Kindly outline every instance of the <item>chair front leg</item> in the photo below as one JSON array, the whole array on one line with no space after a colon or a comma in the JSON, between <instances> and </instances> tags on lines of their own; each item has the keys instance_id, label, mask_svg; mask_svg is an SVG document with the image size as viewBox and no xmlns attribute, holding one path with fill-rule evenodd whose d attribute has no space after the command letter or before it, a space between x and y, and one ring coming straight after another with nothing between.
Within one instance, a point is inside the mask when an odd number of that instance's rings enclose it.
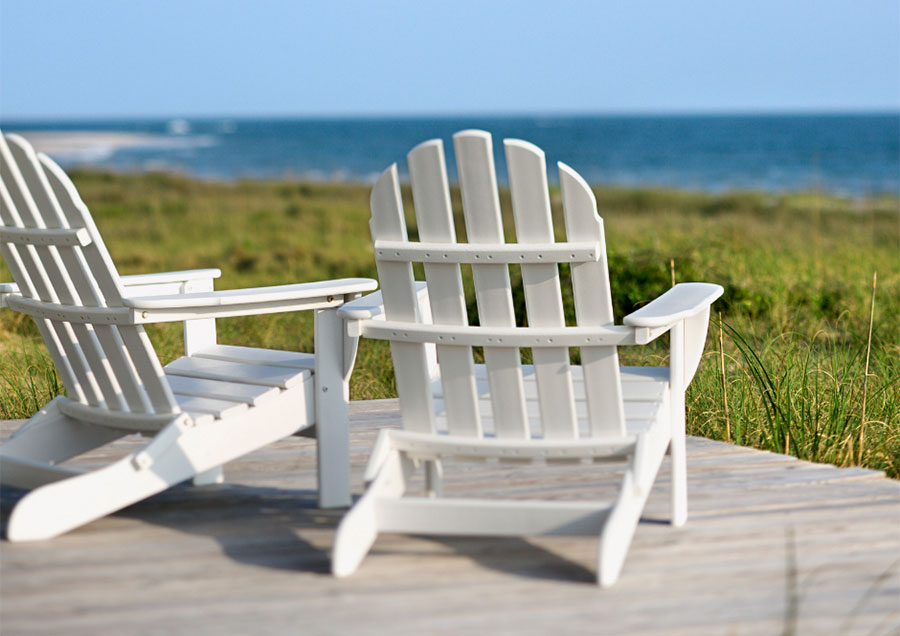
<instances>
[{"instance_id":1,"label":"chair front leg","mask_svg":"<svg viewBox=\"0 0 900 636\"><path fill-rule=\"evenodd\" d=\"M185 354L189 356L217 343L215 318L204 318L183 322L183 331ZM187 281L181 285L181 293L210 292L214 291L214 283L213 278Z\"/></svg>"},{"instance_id":2,"label":"chair front leg","mask_svg":"<svg viewBox=\"0 0 900 636\"><path fill-rule=\"evenodd\" d=\"M684 322L677 322L670 331L670 415L671 437L670 446L672 482L672 513L671 524L677 527L683 525L687 519L686 440L685 423Z\"/></svg>"},{"instance_id":3,"label":"chair front leg","mask_svg":"<svg viewBox=\"0 0 900 636\"><path fill-rule=\"evenodd\" d=\"M315 418L316 422L319 506L323 508L347 507L351 504L349 448L349 375L344 373L345 366L344 357L345 338L342 320L338 316L335 308L316 310L314 342L315 352Z\"/></svg>"}]
</instances>

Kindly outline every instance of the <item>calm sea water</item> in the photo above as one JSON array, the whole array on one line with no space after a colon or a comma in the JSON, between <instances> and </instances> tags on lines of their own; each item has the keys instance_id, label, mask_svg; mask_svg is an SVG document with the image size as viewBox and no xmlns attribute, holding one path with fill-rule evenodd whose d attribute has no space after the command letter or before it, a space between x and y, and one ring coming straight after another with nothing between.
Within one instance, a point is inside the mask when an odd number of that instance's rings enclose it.
<instances>
[{"instance_id":1,"label":"calm sea water","mask_svg":"<svg viewBox=\"0 0 900 636\"><path fill-rule=\"evenodd\" d=\"M54 157L66 167L85 164L125 171L165 170L218 179L286 177L321 180L370 181L395 160L405 174L405 154L417 143L434 137L444 138L449 166L453 169L451 134L465 128L481 128L494 134L498 168L502 168L500 139L511 137L525 139L543 148L551 165L562 159L594 184L670 186L715 191L732 189L793 190L818 188L855 195L882 192L900 193L900 116L895 114L865 115L448 117L437 118L124 120L53 123L43 122L5 122L5 131L100 131L150 134L145 145L122 147L113 144L61 150Z\"/></svg>"}]
</instances>

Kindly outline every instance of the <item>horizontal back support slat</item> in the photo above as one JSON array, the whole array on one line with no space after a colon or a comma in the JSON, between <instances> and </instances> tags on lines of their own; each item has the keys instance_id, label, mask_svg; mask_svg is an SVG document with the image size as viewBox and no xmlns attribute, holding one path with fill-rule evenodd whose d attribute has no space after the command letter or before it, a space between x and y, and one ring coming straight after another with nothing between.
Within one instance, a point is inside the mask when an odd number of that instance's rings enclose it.
<instances>
[{"instance_id":1,"label":"horizontal back support slat","mask_svg":"<svg viewBox=\"0 0 900 636\"><path fill-rule=\"evenodd\" d=\"M409 261L426 263L489 264L511 264L561 262L578 263L598 261L601 245L595 242L574 242L525 245L517 243L511 244L491 244L490 247L480 248L473 240L473 236L469 233L469 243L444 243L433 241L423 241L419 243L406 243L394 241L376 241L374 246L376 257L384 261Z\"/></svg>"},{"instance_id":2,"label":"horizontal back support slat","mask_svg":"<svg viewBox=\"0 0 900 636\"><path fill-rule=\"evenodd\" d=\"M415 211L420 240L454 245L456 241L442 141L434 140L419 145L409 153L408 159ZM475 387L472 351L470 347L457 345L437 345L437 353L444 393L447 397L447 415L450 434L480 437L481 431ZM426 262L424 267L433 322L437 325L468 325L460 268L455 263Z\"/></svg>"},{"instance_id":3,"label":"horizontal back support slat","mask_svg":"<svg viewBox=\"0 0 900 636\"><path fill-rule=\"evenodd\" d=\"M531 144L517 140L505 140L505 147L517 238L520 243L545 243L554 241L546 168L543 151ZM569 351L565 348L533 349L533 355L540 398L542 422L545 438L576 438L578 434L571 377L569 370ZM554 264L525 264L521 267L529 327L560 327L565 325L559 277L558 266Z\"/></svg>"},{"instance_id":4,"label":"horizontal back support slat","mask_svg":"<svg viewBox=\"0 0 900 636\"><path fill-rule=\"evenodd\" d=\"M0 242L8 242L18 244L34 244L38 245L62 247L86 246L92 241L89 233L85 228L73 229L56 229L34 230L19 228L1 228L0 233Z\"/></svg>"},{"instance_id":5,"label":"horizontal back support slat","mask_svg":"<svg viewBox=\"0 0 900 636\"><path fill-rule=\"evenodd\" d=\"M499 255L506 248L496 179L491 136L484 131L463 131L453 136L467 236L471 247L489 243L489 250ZM519 348L486 346L484 350L485 365L493 397L491 405L495 435L502 438L527 438L529 434L524 395ZM506 264L477 264L472 266L479 323L482 327L515 327L515 316L508 268Z\"/></svg>"},{"instance_id":6,"label":"horizontal back support slat","mask_svg":"<svg viewBox=\"0 0 900 636\"><path fill-rule=\"evenodd\" d=\"M590 188L576 172L561 162L559 166L566 232L569 239L594 240L601 246L596 262L573 264L571 269L576 318L578 326L610 326L614 323L602 220L597 213L596 200ZM582 347L581 352L581 364L583 372L592 435L624 435L626 431L617 351L615 347Z\"/></svg>"},{"instance_id":7,"label":"horizontal back support slat","mask_svg":"<svg viewBox=\"0 0 900 636\"><path fill-rule=\"evenodd\" d=\"M405 429L424 432L434 432L434 421L428 364L424 344L391 342L391 352L398 392L401 399L401 418ZM370 227L373 240L386 240L403 241L408 240L400 193L396 163L381 174L373 189L370 200L372 215ZM411 263L385 262L375 259L387 318L401 322L415 323L419 317Z\"/></svg>"}]
</instances>

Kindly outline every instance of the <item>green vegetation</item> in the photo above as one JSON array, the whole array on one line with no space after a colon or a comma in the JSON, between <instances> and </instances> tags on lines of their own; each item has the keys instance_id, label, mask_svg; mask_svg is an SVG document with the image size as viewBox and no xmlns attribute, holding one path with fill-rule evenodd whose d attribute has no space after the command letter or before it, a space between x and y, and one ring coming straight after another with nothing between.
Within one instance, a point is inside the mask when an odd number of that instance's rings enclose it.
<instances>
[{"instance_id":1,"label":"green vegetation","mask_svg":"<svg viewBox=\"0 0 900 636\"><path fill-rule=\"evenodd\" d=\"M815 193L772 195L760 193L709 194L651 189L604 188L595 190L606 228L617 319L670 287L673 273L676 281L701 280L722 283L726 295L716 303L704 360L688 394L689 432L841 465L862 464L900 477L900 219L896 197L849 199ZM118 175L82 171L72 175L123 274L220 266L219 289L350 276L376 276L368 231L368 186L277 182L208 183L169 175ZM0 418L25 418L61 389L31 320L5 310L0 313ZM311 316L307 313L219 320L220 342L312 350ZM352 384L353 400L394 396L390 357L385 343L363 341ZM165 362L177 357L181 345L178 325L153 326L149 333ZM666 339L648 348L622 351L625 363L665 363ZM871 341L868 345L874 273L878 274ZM9 280L9 273L0 263L0 280ZM553 204L559 213L559 192L553 192ZM454 206L459 209L458 191L453 193ZM500 202L509 210L508 194ZM413 212L406 190L407 212Z\"/></svg>"}]
</instances>

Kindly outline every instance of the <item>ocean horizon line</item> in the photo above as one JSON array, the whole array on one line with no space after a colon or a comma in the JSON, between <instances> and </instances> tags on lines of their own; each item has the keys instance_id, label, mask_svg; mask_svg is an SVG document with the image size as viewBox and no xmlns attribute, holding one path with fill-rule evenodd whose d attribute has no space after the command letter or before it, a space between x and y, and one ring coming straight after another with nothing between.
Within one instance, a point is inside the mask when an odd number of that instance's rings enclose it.
<instances>
[{"instance_id":1,"label":"ocean horizon line","mask_svg":"<svg viewBox=\"0 0 900 636\"><path fill-rule=\"evenodd\" d=\"M245 121L265 120L280 121L321 121L344 120L350 121L387 120L454 120L462 118L501 119L559 118L568 119L591 118L709 118L836 117L900 117L900 108L861 108L835 108L709 109L652 109L581 111L554 110L481 112L477 111L441 112L328 113L269 113L253 114L203 113L145 114L125 115L121 114L61 115L0 115L0 126L13 125L88 123L143 122L159 122L175 120L215 121L222 120Z\"/></svg>"}]
</instances>

